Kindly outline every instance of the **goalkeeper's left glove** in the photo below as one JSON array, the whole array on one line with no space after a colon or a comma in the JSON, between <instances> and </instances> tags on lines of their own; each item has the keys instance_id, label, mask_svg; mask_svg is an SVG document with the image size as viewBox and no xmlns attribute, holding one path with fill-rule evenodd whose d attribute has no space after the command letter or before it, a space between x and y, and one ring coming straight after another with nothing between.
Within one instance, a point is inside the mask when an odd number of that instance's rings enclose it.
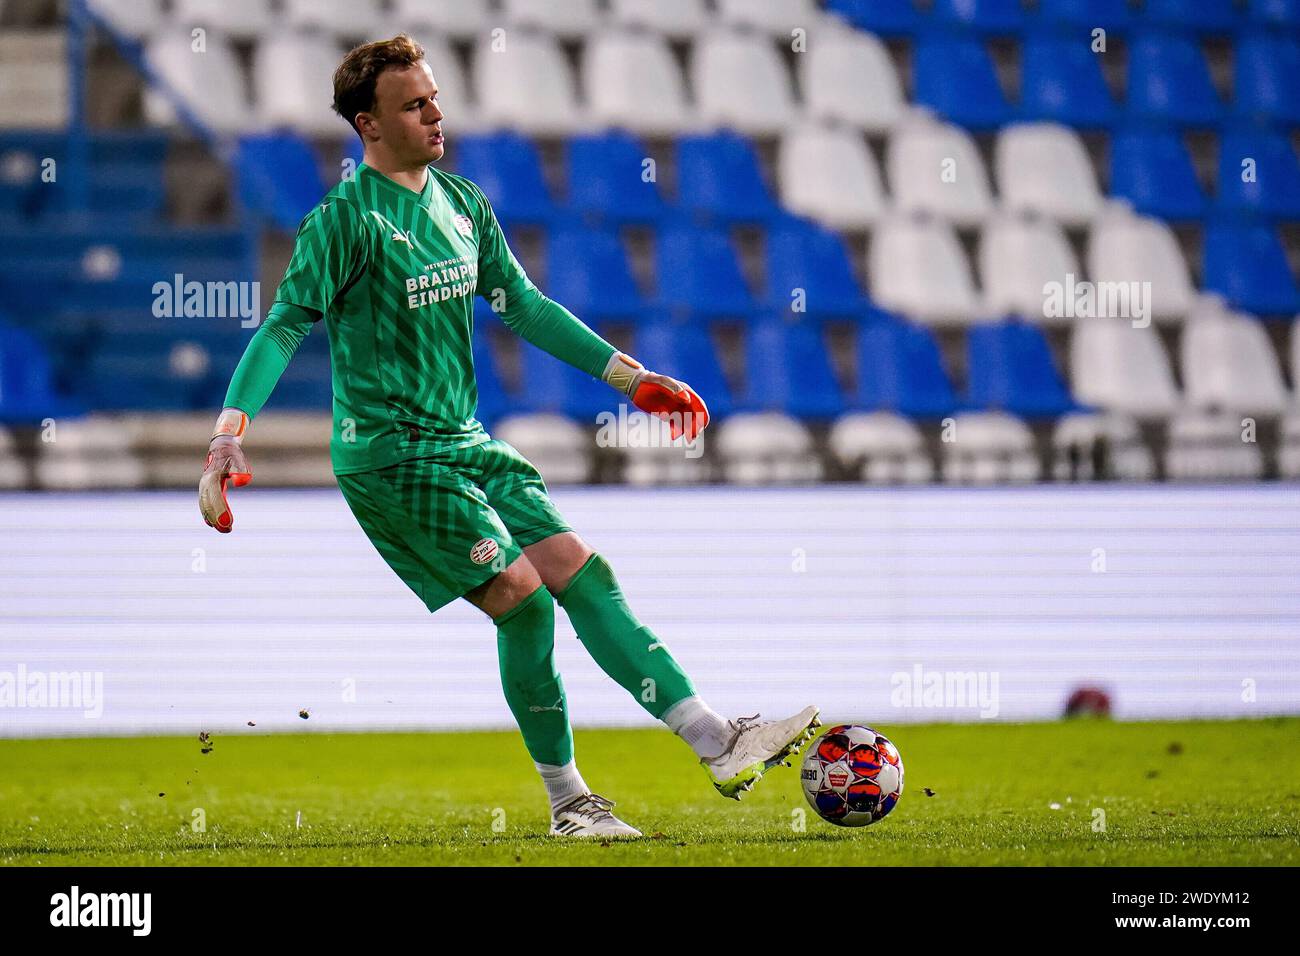
<instances>
[{"instance_id":1,"label":"goalkeeper's left glove","mask_svg":"<svg viewBox=\"0 0 1300 956\"><path fill-rule=\"evenodd\" d=\"M630 397L634 405L643 411L669 422L671 439L676 439L685 433L688 442L693 441L709 422L709 412L702 398L684 383L668 376L648 371L638 361L619 351L611 357L602 377L604 381Z\"/></svg>"},{"instance_id":2,"label":"goalkeeper's left glove","mask_svg":"<svg viewBox=\"0 0 1300 956\"><path fill-rule=\"evenodd\" d=\"M226 408L218 418L199 485L199 497L200 509L206 523L220 532L229 533L233 527L233 517L225 493L228 480L237 487L247 485L252 479L252 473L241 447L241 441L250 419L239 409Z\"/></svg>"}]
</instances>

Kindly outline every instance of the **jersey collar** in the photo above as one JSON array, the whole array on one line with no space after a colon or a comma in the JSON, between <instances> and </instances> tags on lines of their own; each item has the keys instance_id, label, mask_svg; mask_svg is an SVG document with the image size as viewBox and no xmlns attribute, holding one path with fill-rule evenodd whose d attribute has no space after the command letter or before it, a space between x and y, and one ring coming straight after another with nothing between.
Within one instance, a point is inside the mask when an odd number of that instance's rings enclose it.
<instances>
[{"instance_id":1,"label":"jersey collar","mask_svg":"<svg viewBox=\"0 0 1300 956\"><path fill-rule=\"evenodd\" d=\"M407 199L415 196L420 205L428 205L432 195L434 182L434 175L432 169L428 169L425 185L421 191L417 192L398 183L384 174L362 162L358 167L358 173L364 173L381 187Z\"/></svg>"}]
</instances>

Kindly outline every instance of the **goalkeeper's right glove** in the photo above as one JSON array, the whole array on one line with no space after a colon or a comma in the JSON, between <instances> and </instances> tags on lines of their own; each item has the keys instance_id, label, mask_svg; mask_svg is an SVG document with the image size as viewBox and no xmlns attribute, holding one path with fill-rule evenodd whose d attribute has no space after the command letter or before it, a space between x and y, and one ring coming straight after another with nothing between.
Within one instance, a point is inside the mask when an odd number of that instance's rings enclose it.
<instances>
[{"instance_id":1,"label":"goalkeeper's right glove","mask_svg":"<svg viewBox=\"0 0 1300 956\"><path fill-rule=\"evenodd\" d=\"M616 352L608 361L602 380L630 397L637 408L651 415L669 421L671 437L674 441L685 433L688 443L692 442L709 423L709 411L702 398L685 383L665 375L649 371L637 361L624 353Z\"/></svg>"},{"instance_id":2,"label":"goalkeeper's right glove","mask_svg":"<svg viewBox=\"0 0 1300 956\"><path fill-rule=\"evenodd\" d=\"M225 493L227 482L231 481L237 487L247 485L252 479L252 473L242 450L241 441L248 424L248 416L238 409L226 408L219 416L209 448L204 470L199 485L199 498L200 510L207 524L222 533L229 533L233 527L233 518Z\"/></svg>"}]
</instances>

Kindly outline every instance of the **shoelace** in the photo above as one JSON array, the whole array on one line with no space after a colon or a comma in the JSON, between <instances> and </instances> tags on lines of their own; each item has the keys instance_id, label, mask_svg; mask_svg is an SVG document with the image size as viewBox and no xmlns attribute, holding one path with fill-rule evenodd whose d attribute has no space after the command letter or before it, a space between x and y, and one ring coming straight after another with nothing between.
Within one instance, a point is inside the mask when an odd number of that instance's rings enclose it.
<instances>
[{"instance_id":1,"label":"shoelace","mask_svg":"<svg viewBox=\"0 0 1300 956\"><path fill-rule=\"evenodd\" d=\"M615 806L615 802L594 793L580 795L558 809L557 814L561 812L571 812L597 820L603 820L613 816L610 810ZM590 809L585 805L591 804Z\"/></svg>"},{"instance_id":2,"label":"shoelace","mask_svg":"<svg viewBox=\"0 0 1300 956\"><path fill-rule=\"evenodd\" d=\"M738 734L749 728L758 724L761 714L757 713L750 717L742 717L738 718L734 721Z\"/></svg>"}]
</instances>

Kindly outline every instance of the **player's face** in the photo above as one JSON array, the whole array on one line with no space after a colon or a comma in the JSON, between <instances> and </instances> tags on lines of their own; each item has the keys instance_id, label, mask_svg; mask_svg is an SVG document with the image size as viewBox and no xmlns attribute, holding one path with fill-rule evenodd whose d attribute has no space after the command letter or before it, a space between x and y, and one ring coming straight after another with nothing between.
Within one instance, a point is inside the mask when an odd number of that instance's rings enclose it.
<instances>
[{"instance_id":1,"label":"player's face","mask_svg":"<svg viewBox=\"0 0 1300 956\"><path fill-rule=\"evenodd\" d=\"M444 152L442 125L443 115L437 103L438 89L428 63L422 62L403 69L389 69L382 72L376 82L374 120L379 138L398 161L411 168L441 160Z\"/></svg>"}]
</instances>

